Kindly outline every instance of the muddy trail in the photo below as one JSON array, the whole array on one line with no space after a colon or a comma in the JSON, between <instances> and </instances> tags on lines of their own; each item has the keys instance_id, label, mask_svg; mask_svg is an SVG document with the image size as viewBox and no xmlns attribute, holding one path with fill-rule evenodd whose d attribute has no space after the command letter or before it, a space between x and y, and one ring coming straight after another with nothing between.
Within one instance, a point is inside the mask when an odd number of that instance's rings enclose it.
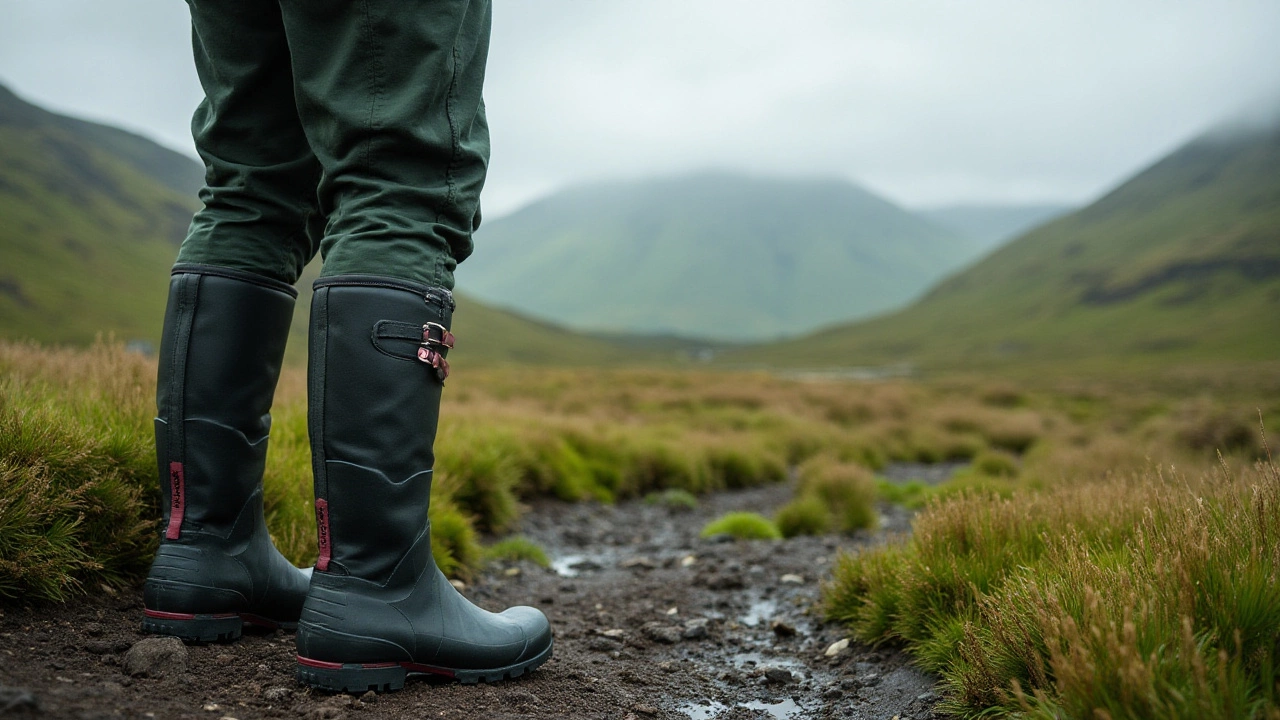
<instances>
[{"instance_id":1,"label":"muddy trail","mask_svg":"<svg viewBox=\"0 0 1280 720\"><path fill-rule=\"evenodd\" d=\"M814 606L838 552L907 528L904 512L885 507L885 527L876 535L760 541L697 537L706 521L732 509L771 513L790 498L790 489L783 485L707 496L691 511L633 501L611 506L538 502L526 514L518 531L542 545L554 561L551 570L526 563L494 563L463 590L472 600L493 610L512 604L534 604L547 612L555 631L555 657L532 675L494 685L464 686L423 678L398 692L357 697L311 692L293 680L293 637L278 631L251 631L236 643L186 647L175 641L140 645L141 592L105 593L61 606L5 610L0 619L0 717L95 718L307 719L412 718L580 718L732 720L834 718L932 718L938 697L934 679L914 669L900 653L851 645L840 649L842 628L824 621Z\"/></svg>"}]
</instances>

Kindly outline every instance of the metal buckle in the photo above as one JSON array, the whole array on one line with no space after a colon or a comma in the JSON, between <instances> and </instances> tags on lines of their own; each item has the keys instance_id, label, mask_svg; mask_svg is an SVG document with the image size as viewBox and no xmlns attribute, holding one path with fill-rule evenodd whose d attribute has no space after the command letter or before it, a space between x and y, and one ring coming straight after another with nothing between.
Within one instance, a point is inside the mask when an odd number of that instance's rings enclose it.
<instances>
[{"instance_id":1,"label":"metal buckle","mask_svg":"<svg viewBox=\"0 0 1280 720\"><path fill-rule=\"evenodd\" d=\"M423 337L422 342L417 352L417 356L420 361L431 366L436 372L442 383L449 376L449 365L442 352L437 350L434 346L448 349L454 347L454 337L448 329L438 323L430 322L423 325ZM432 330L438 331L439 337L432 337Z\"/></svg>"}]
</instances>

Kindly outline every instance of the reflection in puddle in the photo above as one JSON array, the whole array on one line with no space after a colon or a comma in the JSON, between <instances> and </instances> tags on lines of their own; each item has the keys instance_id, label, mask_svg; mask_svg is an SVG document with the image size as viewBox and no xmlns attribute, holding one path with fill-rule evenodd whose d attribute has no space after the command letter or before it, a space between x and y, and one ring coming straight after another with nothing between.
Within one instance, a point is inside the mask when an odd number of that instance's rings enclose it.
<instances>
[{"instance_id":1,"label":"reflection in puddle","mask_svg":"<svg viewBox=\"0 0 1280 720\"><path fill-rule=\"evenodd\" d=\"M787 698L777 702L751 701L737 703L732 707L764 711L778 720L789 720L798 716L801 709L794 700ZM692 720L709 720L730 709L730 707L715 701L708 701L700 703L685 703L677 709L686 715Z\"/></svg>"},{"instance_id":2,"label":"reflection in puddle","mask_svg":"<svg viewBox=\"0 0 1280 720\"><path fill-rule=\"evenodd\" d=\"M602 556L593 556L578 554L557 557L551 561L551 567L557 574L563 577L576 577L585 572L600 570L604 568Z\"/></svg>"},{"instance_id":3,"label":"reflection in puddle","mask_svg":"<svg viewBox=\"0 0 1280 720\"><path fill-rule=\"evenodd\" d=\"M580 573L572 567L586 559L584 555L568 555L552 560L551 565L552 569L559 575L566 577L575 577Z\"/></svg>"},{"instance_id":4,"label":"reflection in puddle","mask_svg":"<svg viewBox=\"0 0 1280 720\"><path fill-rule=\"evenodd\" d=\"M756 627L762 622L767 621L776 614L778 605L776 601L771 599L760 599L752 602L747 612L739 617L739 621L744 625L751 627Z\"/></svg>"},{"instance_id":5,"label":"reflection in puddle","mask_svg":"<svg viewBox=\"0 0 1280 720\"><path fill-rule=\"evenodd\" d=\"M764 667L768 666L782 668L795 671L804 674L805 664L794 657L766 657L758 652L743 652L733 655L732 662L737 666L751 665L758 667Z\"/></svg>"}]
</instances>

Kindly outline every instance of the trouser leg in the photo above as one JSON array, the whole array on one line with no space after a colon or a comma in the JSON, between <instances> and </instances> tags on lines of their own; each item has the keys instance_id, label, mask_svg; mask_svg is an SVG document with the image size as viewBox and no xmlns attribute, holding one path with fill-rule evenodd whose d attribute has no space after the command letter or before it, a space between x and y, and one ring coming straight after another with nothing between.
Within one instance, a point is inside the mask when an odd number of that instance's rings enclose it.
<instances>
[{"instance_id":1,"label":"trouser leg","mask_svg":"<svg viewBox=\"0 0 1280 720\"><path fill-rule=\"evenodd\" d=\"M318 190L321 212L328 218L321 249L324 260L323 276L362 274L387 275L435 287L452 288L454 267L472 252L471 235L480 222L479 196L488 163L489 141L482 97L491 16L489 0L437 1L407 0L283 0L280 5L291 55L296 107L308 140L324 171Z\"/></svg>"},{"instance_id":2,"label":"trouser leg","mask_svg":"<svg viewBox=\"0 0 1280 720\"><path fill-rule=\"evenodd\" d=\"M192 129L197 149L206 166L206 184L200 194L204 207L196 214L179 254L178 263L219 266L248 271L292 285L317 250L324 220L317 209L316 190L321 168L306 139L294 101L293 69L279 4L266 0L190 0L195 65L206 97L193 116Z\"/></svg>"}]
</instances>

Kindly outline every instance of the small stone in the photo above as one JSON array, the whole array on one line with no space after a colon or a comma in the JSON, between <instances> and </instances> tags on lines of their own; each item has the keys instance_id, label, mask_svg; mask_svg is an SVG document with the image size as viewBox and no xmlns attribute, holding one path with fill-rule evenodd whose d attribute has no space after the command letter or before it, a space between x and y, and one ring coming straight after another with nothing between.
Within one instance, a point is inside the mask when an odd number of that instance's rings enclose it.
<instances>
[{"instance_id":1,"label":"small stone","mask_svg":"<svg viewBox=\"0 0 1280 720\"><path fill-rule=\"evenodd\" d=\"M826 650L824 654L827 657L834 657L845 651L849 645L849 639L845 638L831 644Z\"/></svg>"},{"instance_id":2,"label":"small stone","mask_svg":"<svg viewBox=\"0 0 1280 720\"><path fill-rule=\"evenodd\" d=\"M269 688L264 691L263 696L267 702L276 703L283 702L292 696L293 690L287 687L278 686Z\"/></svg>"},{"instance_id":3,"label":"small stone","mask_svg":"<svg viewBox=\"0 0 1280 720\"><path fill-rule=\"evenodd\" d=\"M505 570L504 573L505 576L512 577L517 576L521 574L521 568L517 567L510 567Z\"/></svg>"},{"instance_id":4,"label":"small stone","mask_svg":"<svg viewBox=\"0 0 1280 720\"><path fill-rule=\"evenodd\" d=\"M674 616L678 614L678 607L672 607L665 611L665 615L670 616Z\"/></svg>"},{"instance_id":5,"label":"small stone","mask_svg":"<svg viewBox=\"0 0 1280 720\"><path fill-rule=\"evenodd\" d=\"M228 666L235 663L235 657L229 654L221 653L214 657L214 663L220 666Z\"/></svg>"},{"instance_id":6,"label":"small stone","mask_svg":"<svg viewBox=\"0 0 1280 720\"><path fill-rule=\"evenodd\" d=\"M82 629L85 634L91 637L99 637L104 633L103 628L97 623L90 622L85 624Z\"/></svg>"},{"instance_id":7,"label":"small stone","mask_svg":"<svg viewBox=\"0 0 1280 720\"><path fill-rule=\"evenodd\" d=\"M220 709L219 705L215 703L208 703L203 705L202 709L206 711L216 711Z\"/></svg>"},{"instance_id":8,"label":"small stone","mask_svg":"<svg viewBox=\"0 0 1280 720\"><path fill-rule=\"evenodd\" d=\"M689 567L693 565L697 562L697 557L694 555L687 555L680 559L680 567Z\"/></svg>"},{"instance_id":9,"label":"small stone","mask_svg":"<svg viewBox=\"0 0 1280 720\"><path fill-rule=\"evenodd\" d=\"M829 700L837 700L843 697L844 692L838 688L829 688L822 693L822 698Z\"/></svg>"},{"instance_id":10,"label":"small stone","mask_svg":"<svg viewBox=\"0 0 1280 720\"><path fill-rule=\"evenodd\" d=\"M858 679L860 683L863 687L873 687L879 684L881 679L878 673L870 673Z\"/></svg>"},{"instance_id":11,"label":"small stone","mask_svg":"<svg viewBox=\"0 0 1280 720\"><path fill-rule=\"evenodd\" d=\"M464 581L455 578L449 580L450 584L456 589L461 592L467 590L467 585Z\"/></svg>"},{"instance_id":12,"label":"small stone","mask_svg":"<svg viewBox=\"0 0 1280 720\"><path fill-rule=\"evenodd\" d=\"M924 702L929 702L934 700L938 698L938 696L935 692L931 691L927 691L922 693L917 696L917 699Z\"/></svg>"},{"instance_id":13,"label":"small stone","mask_svg":"<svg viewBox=\"0 0 1280 720\"><path fill-rule=\"evenodd\" d=\"M636 712L645 715L653 716L658 714L659 710L657 708L643 704L636 704L632 709Z\"/></svg>"},{"instance_id":14,"label":"small stone","mask_svg":"<svg viewBox=\"0 0 1280 720\"><path fill-rule=\"evenodd\" d=\"M681 634L682 638L688 640L698 640L708 637L708 621L705 619L695 619L686 622Z\"/></svg>"},{"instance_id":15,"label":"small stone","mask_svg":"<svg viewBox=\"0 0 1280 720\"><path fill-rule=\"evenodd\" d=\"M123 669L126 674L136 677L161 677L184 673L187 669L188 651L182 641L174 637L159 637L140 640L130 648L123 658Z\"/></svg>"},{"instance_id":16,"label":"small stone","mask_svg":"<svg viewBox=\"0 0 1280 720\"><path fill-rule=\"evenodd\" d=\"M780 581L783 584L804 584L804 580L803 576L796 574L785 574L781 576Z\"/></svg>"},{"instance_id":17,"label":"small stone","mask_svg":"<svg viewBox=\"0 0 1280 720\"><path fill-rule=\"evenodd\" d=\"M772 631L779 637L792 637L796 635L797 631L795 627L780 619L776 619L772 622L771 627Z\"/></svg>"},{"instance_id":18,"label":"small stone","mask_svg":"<svg viewBox=\"0 0 1280 720\"><path fill-rule=\"evenodd\" d=\"M677 642L681 639L681 631L673 626L658 622L650 622L644 624L641 628L641 632L644 636L653 641L665 644L673 644Z\"/></svg>"},{"instance_id":19,"label":"small stone","mask_svg":"<svg viewBox=\"0 0 1280 720\"><path fill-rule=\"evenodd\" d=\"M597 634L609 638L621 639L627 634L624 630L616 628L601 631L597 631Z\"/></svg>"},{"instance_id":20,"label":"small stone","mask_svg":"<svg viewBox=\"0 0 1280 720\"><path fill-rule=\"evenodd\" d=\"M360 702L367 704L371 703L376 701L377 697L377 693L373 690L369 690L360 696Z\"/></svg>"},{"instance_id":21,"label":"small stone","mask_svg":"<svg viewBox=\"0 0 1280 720\"><path fill-rule=\"evenodd\" d=\"M744 589L745 583L741 573L735 572L727 572L723 573L715 573L709 576L706 580L706 585L708 589L715 590L725 590Z\"/></svg>"},{"instance_id":22,"label":"small stone","mask_svg":"<svg viewBox=\"0 0 1280 720\"><path fill-rule=\"evenodd\" d=\"M783 668L768 667L763 669L763 677L765 682L773 684L788 684L794 681L795 678L791 672Z\"/></svg>"}]
</instances>

